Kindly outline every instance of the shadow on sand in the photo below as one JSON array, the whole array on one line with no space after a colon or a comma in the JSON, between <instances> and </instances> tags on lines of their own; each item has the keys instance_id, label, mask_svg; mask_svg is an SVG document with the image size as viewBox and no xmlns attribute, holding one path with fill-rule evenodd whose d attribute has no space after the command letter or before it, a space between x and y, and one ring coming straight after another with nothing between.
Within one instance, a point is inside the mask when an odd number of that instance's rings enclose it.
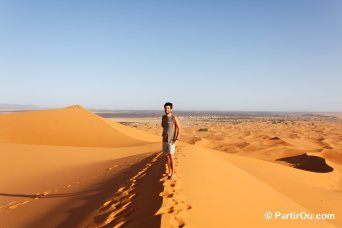
<instances>
[{"instance_id":1,"label":"shadow on sand","mask_svg":"<svg viewBox=\"0 0 342 228\"><path fill-rule=\"evenodd\" d=\"M278 159L275 160L278 161L284 161L293 165L294 168L300 169L313 172L324 173L332 172L334 169L326 163L325 159L317 156L308 155L306 153L296 156L286 157Z\"/></svg>"},{"instance_id":2,"label":"shadow on sand","mask_svg":"<svg viewBox=\"0 0 342 228\"><path fill-rule=\"evenodd\" d=\"M85 194L91 192L89 191L81 191L79 192L68 193L54 194L50 194L46 195L42 194L14 194L4 193L0 193L0 196L19 197L28 198L34 198L32 199L39 198L53 198L62 197L75 196Z\"/></svg>"},{"instance_id":3,"label":"shadow on sand","mask_svg":"<svg viewBox=\"0 0 342 228\"><path fill-rule=\"evenodd\" d=\"M140 161L121 170L110 176L105 180L92 185L85 191L61 194L53 194L44 196L43 198L63 197L74 196L66 203L60 205L52 210L45 213L37 220L28 225L27 227L57 227L61 228L70 227L84 227L83 221L90 221L95 222L94 214L98 209L102 207L104 202L113 196L124 183L135 175L151 161L156 154L151 155L139 155L131 156L132 161L138 157ZM163 190L163 184L159 181L162 177L164 164L161 157L153 165L145 177L140 180L135 189L136 196L130 206L130 213L127 217L124 227L160 227L161 221L161 215L154 215L157 210L162 206L162 199L159 195ZM57 224L51 224L51 218L60 213L66 213L66 218ZM12 194L17 196L32 197L36 197L36 195L32 195ZM120 159L112 161L116 164L120 164ZM121 160L127 164L127 158ZM80 205L75 207L70 208L70 205Z\"/></svg>"}]
</instances>

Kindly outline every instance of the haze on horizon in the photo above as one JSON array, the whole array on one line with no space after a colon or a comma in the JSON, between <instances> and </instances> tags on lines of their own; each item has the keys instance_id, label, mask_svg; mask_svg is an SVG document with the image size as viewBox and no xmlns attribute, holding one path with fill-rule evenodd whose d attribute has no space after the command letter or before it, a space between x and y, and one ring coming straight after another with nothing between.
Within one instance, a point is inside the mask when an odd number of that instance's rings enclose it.
<instances>
[{"instance_id":1,"label":"haze on horizon","mask_svg":"<svg viewBox=\"0 0 342 228\"><path fill-rule=\"evenodd\" d=\"M0 104L10 104L33 105L41 107L61 107L78 104L88 108L144 110L159 110L166 101L174 102L175 109L184 110L272 111L342 112L342 2L337 0L289 1L166 1L60 1L56 2L36 1L32 2L0 0Z\"/></svg>"}]
</instances>

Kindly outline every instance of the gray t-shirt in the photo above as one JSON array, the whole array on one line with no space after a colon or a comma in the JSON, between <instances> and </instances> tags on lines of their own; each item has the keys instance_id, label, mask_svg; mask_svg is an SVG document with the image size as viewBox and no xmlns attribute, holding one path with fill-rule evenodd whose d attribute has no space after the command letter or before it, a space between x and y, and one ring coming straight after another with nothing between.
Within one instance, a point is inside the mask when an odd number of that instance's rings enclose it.
<instances>
[{"instance_id":1,"label":"gray t-shirt","mask_svg":"<svg viewBox=\"0 0 342 228\"><path fill-rule=\"evenodd\" d=\"M163 137L163 142L167 142L170 143L174 140L176 139L176 126L174 122L174 115L172 115L168 117L167 115L163 115L162 120L163 131L162 135Z\"/></svg>"}]
</instances>

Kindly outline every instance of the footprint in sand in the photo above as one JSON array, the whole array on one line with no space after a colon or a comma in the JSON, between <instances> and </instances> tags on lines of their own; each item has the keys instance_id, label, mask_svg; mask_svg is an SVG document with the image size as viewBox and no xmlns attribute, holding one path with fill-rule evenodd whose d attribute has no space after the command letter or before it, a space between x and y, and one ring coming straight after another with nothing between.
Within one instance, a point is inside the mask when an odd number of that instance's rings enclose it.
<instances>
[{"instance_id":1,"label":"footprint in sand","mask_svg":"<svg viewBox=\"0 0 342 228\"><path fill-rule=\"evenodd\" d=\"M160 209L156 213L156 215L159 214L166 216L170 226L181 227L186 226L186 219L189 215L189 210L193 208L184 201L184 197L182 194L181 175L177 173L177 180L167 180L166 174L159 180L164 182L164 191L159 194L164 198L163 202L164 202ZM178 156L186 156L180 152L175 155L175 167L178 169L180 166L179 162L180 160ZM167 167L165 164L165 170Z\"/></svg>"},{"instance_id":2,"label":"footprint in sand","mask_svg":"<svg viewBox=\"0 0 342 228\"><path fill-rule=\"evenodd\" d=\"M60 191L60 189L55 189L53 190L47 190L42 193L37 193L33 199L29 200L25 200L21 202L14 201L9 203L6 205L0 206L0 209L6 210L7 209L13 209L17 208L22 205L24 205L35 200L43 198L51 193L55 193ZM70 188L74 185L77 184L77 185L88 180L89 178L88 176L77 181L71 184L65 185L62 187L60 188L65 189ZM115 164L115 165L104 170L109 171L119 166L119 164ZM103 174L100 174L102 173L95 175L92 177L90 177L91 178L94 178L99 176Z\"/></svg>"},{"instance_id":3,"label":"footprint in sand","mask_svg":"<svg viewBox=\"0 0 342 228\"><path fill-rule=\"evenodd\" d=\"M97 214L94 218L94 224L89 224L89 227L119 227L123 226L126 222L126 217L131 211L130 205L131 205L136 194L134 193L135 187L139 180L146 175L151 166L162 156L159 152L151 161L151 162L146 164L144 168L126 182L126 184L118 189L109 200L105 201L99 209Z\"/></svg>"},{"instance_id":4,"label":"footprint in sand","mask_svg":"<svg viewBox=\"0 0 342 228\"><path fill-rule=\"evenodd\" d=\"M17 208L20 204L21 206L21 203L17 203L9 207L8 208L8 209L12 209Z\"/></svg>"}]
</instances>

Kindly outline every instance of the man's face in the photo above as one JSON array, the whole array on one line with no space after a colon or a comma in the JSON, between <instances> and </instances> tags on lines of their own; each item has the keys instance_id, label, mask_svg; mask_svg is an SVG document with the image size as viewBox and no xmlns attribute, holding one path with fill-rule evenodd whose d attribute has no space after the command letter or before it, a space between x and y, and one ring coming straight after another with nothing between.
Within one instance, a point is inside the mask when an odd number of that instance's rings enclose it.
<instances>
[{"instance_id":1,"label":"man's face","mask_svg":"<svg viewBox=\"0 0 342 228\"><path fill-rule=\"evenodd\" d=\"M165 106L164 109L165 114L167 114L171 113L172 110L170 106Z\"/></svg>"}]
</instances>

